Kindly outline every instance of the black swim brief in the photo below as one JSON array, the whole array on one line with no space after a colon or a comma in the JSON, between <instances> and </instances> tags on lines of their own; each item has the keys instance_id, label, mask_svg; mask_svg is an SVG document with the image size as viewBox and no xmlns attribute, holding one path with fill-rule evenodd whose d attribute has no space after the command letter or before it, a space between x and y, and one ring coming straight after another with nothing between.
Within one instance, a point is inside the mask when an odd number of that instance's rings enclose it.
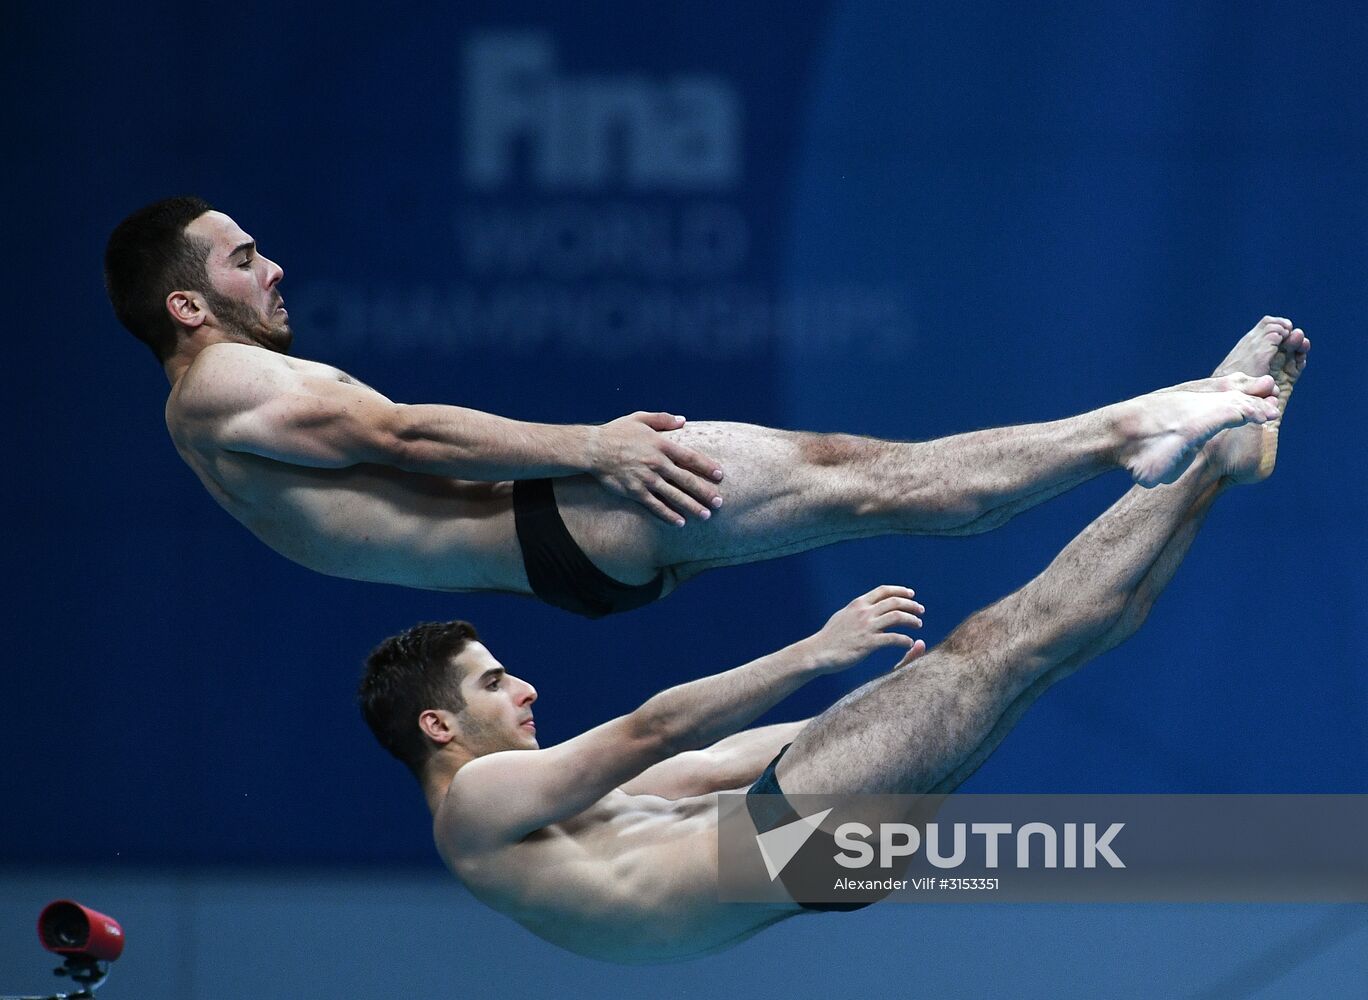
<instances>
[{"instance_id":1,"label":"black swim brief","mask_svg":"<svg viewBox=\"0 0 1368 1000\"><path fill-rule=\"evenodd\" d=\"M548 604L591 618L636 609L660 598L664 581L663 573L643 585L627 585L613 579L591 563L569 533L558 511L551 479L515 481L513 488L515 524L527 576L534 594Z\"/></svg>"},{"instance_id":2,"label":"black swim brief","mask_svg":"<svg viewBox=\"0 0 1368 1000\"><path fill-rule=\"evenodd\" d=\"M817 828L784 868L778 877L794 900L804 909L821 912L848 912L864 908L881 899L887 892L874 894L862 893L861 898L851 901L830 901L836 877L850 874L837 866L832 858L838 853L833 835ZM776 773L777 765L789 748L790 744L782 748L747 793L747 808L758 834L798 821L801 817L792 807L779 784Z\"/></svg>"}]
</instances>

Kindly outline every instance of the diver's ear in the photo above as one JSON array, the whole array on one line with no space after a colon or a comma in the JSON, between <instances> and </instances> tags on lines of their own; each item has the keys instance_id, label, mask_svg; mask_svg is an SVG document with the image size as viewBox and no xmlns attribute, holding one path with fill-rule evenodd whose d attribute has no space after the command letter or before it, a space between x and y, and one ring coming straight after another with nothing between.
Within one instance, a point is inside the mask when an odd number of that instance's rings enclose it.
<instances>
[{"instance_id":1,"label":"diver's ear","mask_svg":"<svg viewBox=\"0 0 1368 1000\"><path fill-rule=\"evenodd\" d=\"M455 715L449 711L428 709L422 712L418 718L418 724L420 729L429 740L439 745L445 745L451 742L456 736Z\"/></svg>"},{"instance_id":2,"label":"diver's ear","mask_svg":"<svg viewBox=\"0 0 1368 1000\"><path fill-rule=\"evenodd\" d=\"M194 291L176 290L168 294L165 301L166 308L173 321L183 327L193 330L201 326L209 316L208 306L202 295Z\"/></svg>"}]
</instances>

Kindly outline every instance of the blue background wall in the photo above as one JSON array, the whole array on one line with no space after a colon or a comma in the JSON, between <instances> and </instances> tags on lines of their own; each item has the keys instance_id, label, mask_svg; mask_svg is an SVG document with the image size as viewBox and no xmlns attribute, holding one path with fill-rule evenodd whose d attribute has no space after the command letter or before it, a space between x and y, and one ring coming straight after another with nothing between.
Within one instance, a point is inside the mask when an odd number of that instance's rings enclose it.
<instances>
[{"instance_id":1,"label":"blue background wall","mask_svg":"<svg viewBox=\"0 0 1368 1000\"><path fill-rule=\"evenodd\" d=\"M283 561L218 509L175 455L160 421L166 385L150 356L115 323L99 283L106 234L130 209L169 193L198 192L231 214L283 265L298 354L335 363L400 401L448 401L539 421L600 421L637 408L912 439L1062 415L1206 373L1264 312L1293 317L1315 340L1314 362L1293 404L1275 479L1224 499L1143 633L1044 699L968 787L981 791L1368 791L1368 682L1365 678L1362 388L1368 171L1363 15L1334 5L976 8L807 2L747 7L517 4L413 5L405 10L241 4L211 13L152 3L134 11L15 11L1 41L8 145L3 283L11 317L5 380L8 670L0 703L0 865L91 865L119 877L157 866L341 865L436 872L423 803L401 768L375 748L349 702L362 656L377 640L422 618L471 618L506 664L538 684L543 740L558 741L677 681L736 664L815 630L833 609L878 582L908 582L928 603L928 640L1026 579L1126 485L1115 473L981 538L877 540L707 576L645 611L592 624L517 597L431 594L323 578ZM874 663L800 694L779 716L810 714L886 664ZM584 121L626 107L627 122L586 137Z\"/></svg>"}]
</instances>

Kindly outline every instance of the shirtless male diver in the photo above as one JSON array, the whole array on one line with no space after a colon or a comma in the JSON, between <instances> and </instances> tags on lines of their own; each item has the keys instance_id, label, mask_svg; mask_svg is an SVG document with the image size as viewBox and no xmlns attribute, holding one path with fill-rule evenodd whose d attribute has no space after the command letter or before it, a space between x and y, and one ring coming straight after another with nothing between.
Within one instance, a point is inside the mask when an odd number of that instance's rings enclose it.
<instances>
[{"instance_id":1,"label":"shirtless male diver","mask_svg":"<svg viewBox=\"0 0 1368 1000\"><path fill-rule=\"evenodd\" d=\"M1276 410L1267 384L1238 373L1183 384L1067 419L911 443L774 430L736 423L694 422L662 413L636 413L596 427L524 423L452 405L399 405L334 368L285 356L293 339L279 287L283 272L232 219L196 198L172 198L150 205L125 219L110 237L105 256L105 284L118 319L155 352L172 384L164 415L176 448L217 501L267 545L291 559L324 574L438 590L491 590L535 595L550 604L593 617L646 605L702 570L785 555L842 540L891 533L965 534L983 531L1111 468L1124 467L1146 487L1177 478L1200 446L1221 430L1273 418ZM1267 318L1251 332L1292 329L1285 319ZM726 506L716 487L727 469ZM687 514L705 522L681 531Z\"/></svg>"},{"instance_id":2,"label":"shirtless male diver","mask_svg":"<svg viewBox=\"0 0 1368 1000\"><path fill-rule=\"evenodd\" d=\"M1013 594L972 615L933 650L892 629L919 626L923 607L902 587L879 587L840 610L817 634L743 666L665 690L634 711L551 748L539 749L532 717L535 688L505 670L463 622L420 625L373 651L357 697L377 740L417 774L433 814L435 844L451 871L481 900L550 942L585 955L620 962L667 961L719 950L804 910L851 906L723 903L718 900L718 792L747 790L752 815L785 806L784 794L949 793L975 771L1043 690L1135 632L1188 550L1213 500L1229 485L1266 479L1273 467L1280 419L1216 435L1174 484L1129 492L1067 545L1044 572ZM850 693L814 719L742 731L749 723L813 677L844 669L889 645L906 650L898 667ZM1309 343L1299 329L1243 338L1218 370L1271 374L1281 409L1305 364Z\"/></svg>"}]
</instances>

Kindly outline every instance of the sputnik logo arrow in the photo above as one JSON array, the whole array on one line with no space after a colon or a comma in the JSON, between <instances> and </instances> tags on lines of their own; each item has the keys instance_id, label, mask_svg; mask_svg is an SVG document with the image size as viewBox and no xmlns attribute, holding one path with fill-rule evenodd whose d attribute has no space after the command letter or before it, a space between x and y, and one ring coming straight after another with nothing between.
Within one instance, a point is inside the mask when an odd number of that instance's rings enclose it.
<instances>
[{"instance_id":1,"label":"sputnik logo arrow","mask_svg":"<svg viewBox=\"0 0 1368 1000\"><path fill-rule=\"evenodd\" d=\"M833 809L828 809L757 835L756 839L770 879L774 881Z\"/></svg>"}]
</instances>

